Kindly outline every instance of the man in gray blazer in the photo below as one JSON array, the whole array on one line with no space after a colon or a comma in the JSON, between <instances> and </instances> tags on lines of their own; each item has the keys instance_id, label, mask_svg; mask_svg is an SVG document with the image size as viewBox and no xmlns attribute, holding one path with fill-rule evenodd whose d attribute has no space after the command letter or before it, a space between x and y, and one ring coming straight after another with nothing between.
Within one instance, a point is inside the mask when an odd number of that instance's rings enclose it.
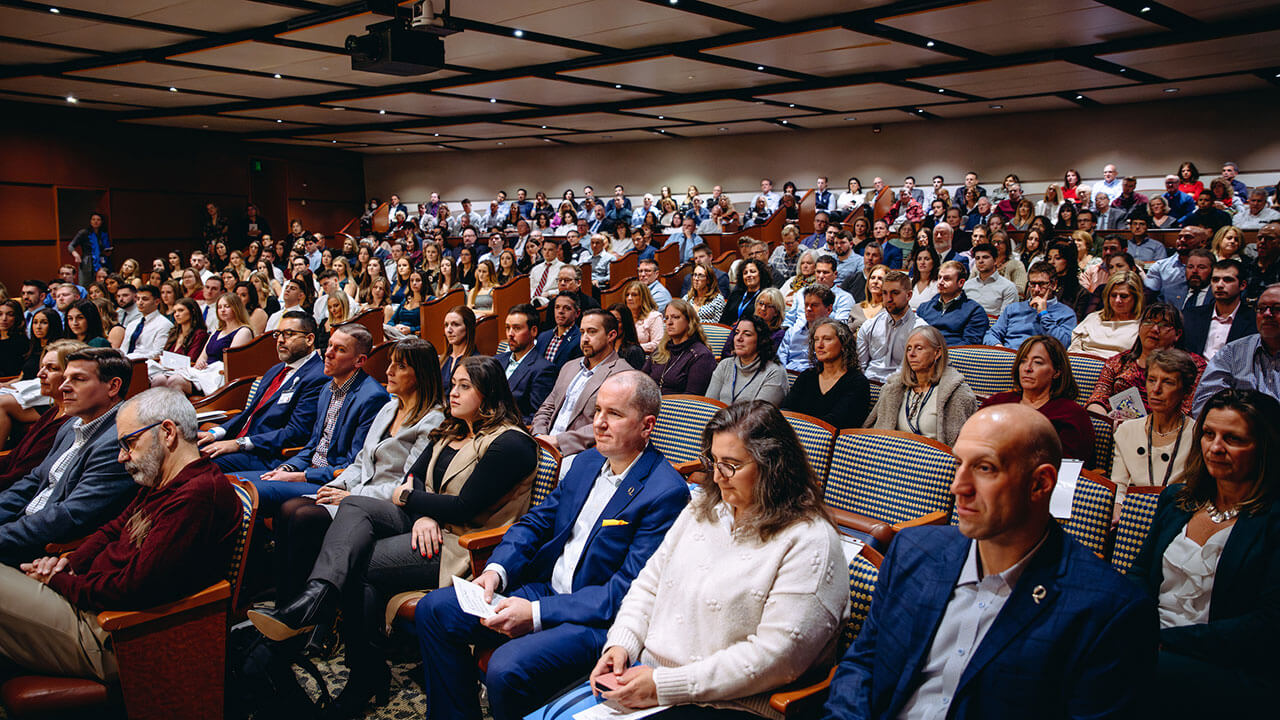
<instances>
[{"instance_id":1,"label":"man in gray blazer","mask_svg":"<svg viewBox=\"0 0 1280 720\"><path fill-rule=\"evenodd\" d=\"M532 429L534 435L552 444L565 457L596 445L592 425L596 394L605 379L612 375L632 369L613 349L618 333L618 321L610 312L598 308L585 312L580 320L582 358L578 361L567 363L561 370L553 389L534 414Z\"/></svg>"},{"instance_id":2,"label":"man in gray blazer","mask_svg":"<svg viewBox=\"0 0 1280 720\"><path fill-rule=\"evenodd\" d=\"M66 542L86 536L120 513L134 495L138 487L118 459L119 445L116 435L116 408L128 391L132 370L131 362L118 351L110 348L87 348L69 354L62 386L65 411L74 418L59 429L51 451L37 467L0 495L0 562L13 566L46 555L45 544Z\"/></svg>"}]
</instances>

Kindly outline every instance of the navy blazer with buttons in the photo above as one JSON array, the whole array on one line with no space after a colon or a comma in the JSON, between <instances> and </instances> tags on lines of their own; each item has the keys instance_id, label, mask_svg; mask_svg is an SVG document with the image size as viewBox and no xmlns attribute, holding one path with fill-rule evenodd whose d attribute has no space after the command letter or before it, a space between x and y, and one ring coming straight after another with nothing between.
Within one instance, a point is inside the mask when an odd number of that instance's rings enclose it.
<instances>
[{"instance_id":1,"label":"navy blazer with buttons","mask_svg":"<svg viewBox=\"0 0 1280 720\"><path fill-rule=\"evenodd\" d=\"M536 343L534 348L530 349L531 354L522 360L508 380L509 385L525 423L531 423L533 415L554 387L558 374L558 369L539 352ZM505 371L510 363L512 354L508 351L497 355L496 359Z\"/></svg>"},{"instance_id":2,"label":"navy blazer with buttons","mask_svg":"<svg viewBox=\"0 0 1280 720\"><path fill-rule=\"evenodd\" d=\"M254 447L254 454L264 457L275 457L286 447L302 445L312 432L317 420L317 403L321 390L330 380L324 373L323 361L319 354L313 352L309 359L288 379L255 417L247 435ZM278 363L267 370L250 397L245 410L221 426L226 432L225 439L235 438L273 380L285 369L285 363Z\"/></svg>"},{"instance_id":3,"label":"navy blazer with buttons","mask_svg":"<svg viewBox=\"0 0 1280 720\"><path fill-rule=\"evenodd\" d=\"M48 486L49 474L54 464L75 441L74 420L64 423L57 433L52 448L40 464L0 495L0 562L17 565L47 555L45 544L56 542L67 542L90 534L118 514L133 499L138 487L118 459L119 449L114 416L118 408L114 408L65 470L43 509L29 516L25 510L31 500Z\"/></svg>"},{"instance_id":4,"label":"navy blazer with buttons","mask_svg":"<svg viewBox=\"0 0 1280 720\"><path fill-rule=\"evenodd\" d=\"M567 622L605 629L611 624L632 581L648 561L689 499L687 484L660 452L650 446L642 453L606 505L589 536L574 573L571 592L539 598L541 621L545 629ZM508 588L539 581L547 584L606 458L593 448L579 453L566 475L544 502L533 508L508 530L489 560L505 569Z\"/></svg>"},{"instance_id":5,"label":"navy blazer with buttons","mask_svg":"<svg viewBox=\"0 0 1280 720\"><path fill-rule=\"evenodd\" d=\"M1054 521L1041 548L1027 565L1012 592L963 671L946 717L954 720L1089 717L1142 717L1143 692L1155 666L1158 622L1152 600L1064 532ZM971 541L953 527L924 527L902 531L895 537L880 570L868 618L860 634L838 667L823 714L824 718L896 718L924 680L920 673L927 661L934 638L967 557Z\"/></svg>"},{"instance_id":6,"label":"navy blazer with buttons","mask_svg":"<svg viewBox=\"0 0 1280 720\"><path fill-rule=\"evenodd\" d=\"M373 419L389 399L389 395L379 382L361 370L357 370L358 376L339 410L326 455L329 466L321 468L312 466L313 456L324 431L324 419L333 394L331 380L323 385L316 407L316 421L307 445L283 463L305 472L307 483L325 484L333 480L338 469L344 468L352 463L361 449Z\"/></svg>"},{"instance_id":7,"label":"navy blazer with buttons","mask_svg":"<svg viewBox=\"0 0 1280 720\"><path fill-rule=\"evenodd\" d=\"M554 356L549 360L557 372L567 363L575 358L582 357L582 351L580 343L581 335L580 328L576 325L569 329L560 344ZM554 327L539 333L534 349L545 358L545 353L548 346L555 333Z\"/></svg>"},{"instance_id":8,"label":"navy blazer with buttons","mask_svg":"<svg viewBox=\"0 0 1280 720\"><path fill-rule=\"evenodd\" d=\"M1208 334L1215 312L1215 303L1209 303L1188 309L1183 313L1184 331L1183 343L1187 351L1203 355ZM1243 301L1243 297L1227 335L1226 342L1231 342L1256 333L1256 314Z\"/></svg>"}]
</instances>

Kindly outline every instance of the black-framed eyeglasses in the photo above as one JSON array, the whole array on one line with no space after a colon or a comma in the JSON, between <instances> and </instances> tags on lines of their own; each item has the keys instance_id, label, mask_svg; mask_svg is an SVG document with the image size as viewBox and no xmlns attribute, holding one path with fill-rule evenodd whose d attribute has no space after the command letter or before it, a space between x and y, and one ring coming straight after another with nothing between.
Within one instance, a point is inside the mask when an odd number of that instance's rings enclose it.
<instances>
[{"instance_id":1,"label":"black-framed eyeglasses","mask_svg":"<svg viewBox=\"0 0 1280 720\"><path fill-rule=\"evenodd\" d=\"M304 331L290 330L276 330L271 334L276 338L283 338L286 340L290 340L295 337L309 335L310 333Z\"/></svg>"},{"instance_id":2,"label":"black-framed eyeglasses","mask_svg":"<svg viewBox=\"0 0 1280 720\"><path fill-rule=\"evenodd\" d=\"M163 420L151 424L130 433L120 438L118 442L120 450L128 453L132 453L136 439L143 433L162 424Z\"/></svg>"},{"instance_id":3,"label":"black-framed eyeglasses","mask_svg":"<svg viewBox=\"0 0 1280 720\"><path fill-rule=\"evenodd\" d=\"M710 473L714 470L719 472L721 476L727 479L732 479L738 470L755 462L754 460L749 460L743 463L736 465L723 461L716 461L710 457L703 454L698 457L704 471Z\"/></svg>"},{"instance_id":4,"label":"black-framed eyeglasses","mask_svg":"<svg viewBox=\"0 0 1280 720\"><path fill-rule=\"evenodd\" d=\"M1280 304L1260 304L1256 306L1256 311L1259 316L1271 315L1273 316L1280 317Z\"/></svg>"}]
</instances>

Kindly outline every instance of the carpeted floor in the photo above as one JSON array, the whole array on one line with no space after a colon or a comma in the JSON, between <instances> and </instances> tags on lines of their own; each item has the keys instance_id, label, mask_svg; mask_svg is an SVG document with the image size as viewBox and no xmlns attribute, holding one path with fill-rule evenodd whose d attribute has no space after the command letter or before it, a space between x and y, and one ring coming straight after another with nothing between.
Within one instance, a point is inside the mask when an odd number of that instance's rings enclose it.
<instances>
[{"instance_id":1,"label":"carpeted floor","mask_svg":"<svg viewBox=\"0 0 1280 720\"><path fill-rule=\"evenodd\" d=\"M365 717L380 720L418 720L425 717L426 702L422 687L421 662L414 660L392 663L392 684L390 702L385 706L370 710ZM333 658L315 662L325 679L331 696L336 696L344 686L348 675L348 670L343 661L341 653L337 653ZM320 697L313 678L305 672L297 670L298 678L313 698Z\"/></svg>"}]
</instances>

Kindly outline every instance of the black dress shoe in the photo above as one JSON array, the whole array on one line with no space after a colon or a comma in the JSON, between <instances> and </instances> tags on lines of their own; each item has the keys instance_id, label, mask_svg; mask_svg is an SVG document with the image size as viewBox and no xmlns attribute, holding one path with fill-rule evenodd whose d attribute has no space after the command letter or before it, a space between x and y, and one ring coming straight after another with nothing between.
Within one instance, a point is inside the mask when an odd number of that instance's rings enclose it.
<instances>
[{"instance_id":1,"label":"black dress shoe","mask_svg":"<svg viewBox=\"0 0 1280 720\"><path fill-rule=\"evenodd\" d=\"M389 703L391 675L385 660L361 662L357 669L353 668L345 686L327 709L324 716L326 720L344 720L363 717L371 699L376 701L375 707L383 706Z\"/></svg>"},{"instance_id":2,"label":"black dress shoe","mask_svg":"<svg viewBox=\"0 0 1280 720\"><path fill-rule=\"evenodd\" d=\"M283 641L311 630L318 625L328 623L332 618L337 594L335 588L328 583L320 580L311 580L299 595L285 607L272 610L252 610L247 613L248 617L259 631L268 638L274 641Z\"/></svg>"}]
</instances>

